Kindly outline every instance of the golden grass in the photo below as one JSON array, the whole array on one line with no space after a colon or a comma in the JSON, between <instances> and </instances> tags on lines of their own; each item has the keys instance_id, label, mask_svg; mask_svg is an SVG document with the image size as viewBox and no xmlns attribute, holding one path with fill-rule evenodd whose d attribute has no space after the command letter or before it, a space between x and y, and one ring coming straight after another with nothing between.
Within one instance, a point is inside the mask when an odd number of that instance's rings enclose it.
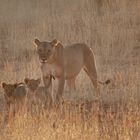
<instances>
[{"instance_id":1,"label":"golden grass","mask_svg":"<svg viewBox=\"0 0 140 140\"><path fill-rule=\"evenodd\" d=\"M79 75L76 83L77 91L71 95L64 92L64 96L66 100L70 99L70 101L66 101L60 109L59 111L54 108L45 110L43 114L37 114L37 116L32 116L24 112L15 116L14 120L10 121L7 123L4 122L3 104L1 98L0 99L0 140L45 140L43 139L78 140L80 139L85 140L110 140L136 140L140 139L140 85L139 87L140 79L139 67L140 53L140 45L139 16L140 4L139 0L103 0L73 0L69 1L65 0L44 0L40 1L38 0L22 1L14 0L10 1L6 0L0 2L0 31L1 36L0 41L0 82L4 81L9 83L20 82L26 77L36 78L41 76L38 59L34 52L33 42L35 37L37 37L42 40L51 40L55 38L59 39L64 45L76 42L84 42L93 48L97 61L98 74L100 80L111 78L111 84L107 86L101 86L101 101L95 101L92 84L83 71ZM0 88L1 97L3 91L1 87Z\"/></svg>"},{"instance_id":2,"label":"golden grass","mask_svg":"<svg viewBox=\"0 0 140 140\"><path fill-rule=\"evenodd\" d=\"M64 93L64 97L68 100L70 97L70 101L64 102L63 106L58 110L54 108L44 110L44 114L37 114L32 116L24 112L20 112L24 114L18 114L13 120L9 120L8 124L3 122L3 114L1 114L1 125L0 139L22 139L32 139L36 140L45 139L59 139L63 140L68 139L92 139L105 139L103 140L112 139L139 139L140 135L140 112L139 107L140 99L138 83L139 81L138 77L135 75L137 72L132 71L126 75L123 73L118 73L110 85L106 86L101 86L101 101L95 101L92 91L92 87L89 80L83 72L77 82L77 93L73 93L73 95L68 95ZM28 65L32 64L32 68L37 68L32 62ZM80 83L84 81L87 84L83 83ZM11 75L15 75L12 72Z\"/></svg>"}]
</instances>

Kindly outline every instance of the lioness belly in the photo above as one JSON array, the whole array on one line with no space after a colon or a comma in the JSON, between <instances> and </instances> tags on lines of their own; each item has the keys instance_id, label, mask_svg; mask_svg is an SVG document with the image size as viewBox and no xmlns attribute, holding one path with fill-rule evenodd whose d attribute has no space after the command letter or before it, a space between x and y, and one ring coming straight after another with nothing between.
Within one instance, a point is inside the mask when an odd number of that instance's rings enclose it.
<instances>
[{"instance_id":1,"label":"lioness belly","mask_svg":"<svg viewBox=\"0 0 140 140\"><path fill-rule=\"evenodd\" d=\"M83 66L83 62L79 62L73 59L73 63L71 60L70 62L66 61L64 64L64 73L65 79L67 79L75 77L77 74L78 76L78 74L81 70Z\"/></svg>"}]
</instances>

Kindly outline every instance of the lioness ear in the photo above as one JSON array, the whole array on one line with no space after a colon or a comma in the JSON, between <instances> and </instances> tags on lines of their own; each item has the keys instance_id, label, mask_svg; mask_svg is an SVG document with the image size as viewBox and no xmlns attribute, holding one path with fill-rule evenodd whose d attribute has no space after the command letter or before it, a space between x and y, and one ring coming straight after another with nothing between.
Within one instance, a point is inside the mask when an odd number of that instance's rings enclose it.
<instances>
[{"instance_id":1,"label":"lioness ear","mask_svg":"<svg viewBox=\"0 0 140 140\"><path fill-rule=\"evenodd\" d=\"M29 80L29 78L25 78L24 80L25 84L28 84Z\"/></svg>"},{"instance_id":2,"label":"lioness ear","mask_svg":"<svg viewBox=\"0 0 140 140\"><path fill-rule=\"evenodd\" d=\"M34 43L38 46L39 46L41 42L37 39L35 39Z\"/></svg>"},{"instance_id":3,"label":"lioness ear","mask_svg":"<svg viewBox=\"0 0 140 140\"><path fill-rule=\"evenodd\" d=\"M4 82L2 84L3 89L4 88L5 88L7 84Z\"/></svg>"},{"instance_id":4,"label":"lioness ear","mask_svg":"<svg viewBox=\"0 0 140 140\"><path fill-rule=\"evenodd\" d=\"M59 41L56 39L54 39L51 43L52 47L56 47L58 45Z\"/></svg>"}]
</instances>

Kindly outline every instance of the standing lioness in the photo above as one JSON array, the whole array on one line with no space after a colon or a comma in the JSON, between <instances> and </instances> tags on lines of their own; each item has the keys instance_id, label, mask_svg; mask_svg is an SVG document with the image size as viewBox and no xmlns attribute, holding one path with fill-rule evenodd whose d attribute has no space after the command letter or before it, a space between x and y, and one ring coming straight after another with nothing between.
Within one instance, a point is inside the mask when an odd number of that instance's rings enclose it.
<instances>
[{"instance_id":1,"label":"standing lioness","mask_svg":"<svg viewBox=\"0 0 140 140\"><path fill-rule=\"evenodd\" d=\"M67 80L67 81L69 88L74 90L75 88L75 80L78 74L81 71L82 67L90 78L97 93L98 95L99 93L99 89L98 84L97 73L94 55L92 49L90 48L85 44L75 44L65 47L59 42L56 39L50 42L46 42L46 41L41 42L37 39L35 39L35 43L37 48L37 52L39 56L40 62L42 63L41 68L43 76L44 83L46 87L48 86L50 79L50 75L52 75L56 78L58 79L58 84L57 97L55 98L59 99L62 95L64 87L65 80Z\"/></svg>"}]
</instances>

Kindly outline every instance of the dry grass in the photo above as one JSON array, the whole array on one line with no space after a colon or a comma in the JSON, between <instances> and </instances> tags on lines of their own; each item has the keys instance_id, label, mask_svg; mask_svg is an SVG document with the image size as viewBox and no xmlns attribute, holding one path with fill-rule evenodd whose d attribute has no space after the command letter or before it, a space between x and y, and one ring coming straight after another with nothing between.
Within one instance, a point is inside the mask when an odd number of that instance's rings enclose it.
<instances>
[{"instance_id":1,"label":"dry grass","mask_svg":"<svg viewBox=\"0 0 140 140\"><path fill-rule=\"evenodd\" d=\"M0 0L0 35L0 82L15 82L22 81L26 77L31 77L36 78L41 76L38 60L34 52L33 43L34 38L37 37L42 40L51 40L55 38L59 39L64 45L76 42L85 42L94 50L97 61L97 65L99 77L101 80L109 78L111 79L111 84L107 86L101 86L101 102L95 101L95 98L90 81L82 71L77 80L77 92L69 96L65 91L64 95L65 99L70 101L65 103L58 111L54 108L49 110L45 110L43 115L35 116L32 117L28 114L17 115L12 122L5 124L3 120L4 116L2 99L0 97L0 139L5 140L24 140L22 139L29 140L58 139L62 140L68 139L72 140L86 139L91 140L95 139L108 140L110 139L115 140L136 140L140 139L140 111L139 107L140 101L140 52L140 17L139 19L140 4L139 0L87 0L52 0L30 0L18 1L20 0L4 1ZM1 97L3 91L1 87L0 89Z\"/></svg>"}]
</instances>

